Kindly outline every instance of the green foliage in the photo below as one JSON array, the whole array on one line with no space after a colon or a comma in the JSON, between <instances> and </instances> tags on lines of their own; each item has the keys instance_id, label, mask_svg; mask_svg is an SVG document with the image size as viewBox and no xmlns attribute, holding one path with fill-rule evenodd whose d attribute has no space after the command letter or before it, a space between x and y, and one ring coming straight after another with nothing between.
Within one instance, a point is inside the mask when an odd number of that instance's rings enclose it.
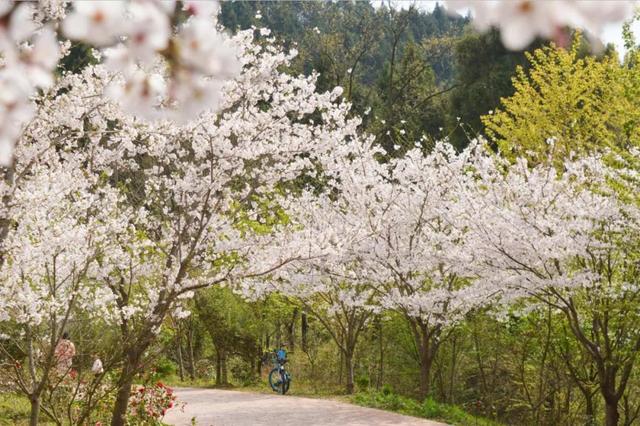
<instances>
[{"instance_id":1,"label":"green foliage","mask_svg":"<svg viewBox=\"0 0 640 426\"><path fill-rule=\"evenodd\" d=\"M234 379L239 385L244 387L252 385L257 383L259 379L255 373L255 369L253 367L252 360L248 360L244 358L235 357L230 359L229 364L229 369Z\"/></svg>"},{"instance_id":2,"label":"green foliage","mask_svg":"<svg viewBox=\"0 0 640 426\"><path fill-rule=\"evenodd\" d=\"M155 372L154 377L155 380L166 379L164 378L170 377L176 374L177 369L175 363L166 357L162 357L154 362L154 368Z\"/></svg>"},{"instance_id":3,"label":"green foliage","mask_svg":"<svg viewBox=\"0 0 640 426\"><path fill-rule=\"evenodd\" d=\"M355 378L355 383L357 387L357 389L363 390L367 390L370 386L370 380L368 376L364 375L360 375Z\"/></svg>"},{"instance_id":4,"label":"green foliage","mask_svg":"<svg viewBox=\"0 0 640 426\"><path fill-rule=\"evenodd\" d=\"M498 107L501 98L512 95L514 89L510 80L518 67L527 67L526 56L520 52L513 52L506 49L501 43L499 34L496 30L481 34L469 32L455 44L455 69L456 75L455 82L456 86L451 95L450 103L449 126L452 132L451 137L452 142L459 148L466 146L470 139L482 133L482 124L479 117Z\"/></svg>"},{"instance_id":5,"label":"green foliage","mask_svg":"<svg viewBox=\"0 0 640 426\"><path fill-rule=\"evenodd\" d=\"M84 68L89 65L96 65L99 61L92 53L93 48L90 46L81 42L73 42L68 55L64 56L61 60L59 66L60 71L75 73L79 73Z\"/></svg>"},{"instance_id":6,"label":"green foliage","mask_svg":"<svg viewBox=\"0 0 640 426\"><path fill-rule=\"evenodd\" d=\"M581 57L582 38L578 34L570 50L565 50L551 45L526 54L530 67L528 71L520 65L513 80L515 92L512 96L503 98L501 107L482 118L487 134L503 153L511 158L522 156L534 163L544 162L552 156L559 163L573 153L578 155L603 151L610 149L622 154L640 143L640 75L637 68L621 65L615 52L600 58L590 56ZM546 142L554 137L555 143Z\"/></svg>"},{"instance_id":7,"label":"green foliage","mask_svg":"<svg viewBox=\"0 0 640 426\"><path fill-rule=\"evenodd\" d=\"M246 205L239 202L233 203L230 214L235 218L235 227L243 233L251 233L261 235L269 234L278 225L283 225L289 223L289 218L284 209L275 202L269 196L260 196L255 195L250 199L253 215L250 215Z\"/></svg>"}]
</instances>

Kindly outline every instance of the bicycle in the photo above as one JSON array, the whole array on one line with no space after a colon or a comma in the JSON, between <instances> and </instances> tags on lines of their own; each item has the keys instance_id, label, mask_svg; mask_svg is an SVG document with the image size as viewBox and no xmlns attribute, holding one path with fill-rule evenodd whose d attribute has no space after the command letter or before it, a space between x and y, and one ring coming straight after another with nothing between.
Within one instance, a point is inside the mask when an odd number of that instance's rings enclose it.
<instances>
[{"instance_id":1,"label":"bicycle","mask_svg":"<svg viewBox=\"0 0 640 426\"><path fill-rule=\"evenodd\" d=\"M272 362L274 367L269 374L269 383L273 391L283 395L290 389L291 377L289 373L285 368L284 365L287 361L286 356L286 352L282 349L278 350L274 350L272 354Z\"/></svg>"}]
</instances>

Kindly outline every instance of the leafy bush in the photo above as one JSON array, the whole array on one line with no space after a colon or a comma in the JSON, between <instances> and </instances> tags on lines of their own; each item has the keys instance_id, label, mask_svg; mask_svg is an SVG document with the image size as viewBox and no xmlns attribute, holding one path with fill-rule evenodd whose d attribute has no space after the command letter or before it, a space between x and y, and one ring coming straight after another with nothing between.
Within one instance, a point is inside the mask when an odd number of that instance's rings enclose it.
<instances>
[{"instance_id":1,"label":"leafy bush","mask_svg":"<svg viewBox=\"0 0 640 426\"><path fill-rule=\"evenodd\" d=\"M366 390L368 389L370 384L370 380L368 376L362 375L357 377L356 376L355 382L359 390Z\"/></svg>"},{"instance_id":2,"label":"leafy bush","mask_svg":"<svg viewBox=\"0 0 640 426\"><path fill-rule=\"evenodd\" d=\"M155 375L157 379L163 379L170 376L175 375L177 370L175 363L166 357L162 357L155 363L154 368Z\"/></svg>"},{"instance_id":3,"label":"leafy bush","mask_svg":"<svg viewBox=\"0 0 640 426\"><path fill-rule=\"evenodd\" d=\"M233 376L234 380L238 382L242 386L248 386L257 383L258 379L254 368L252 364L246 360L242 358L238 357L233 357L228 360L229 369Z\"/></svg>"},{"instance_id":4,"label":"leafy bush","mask_svg":"<svg viewBox=\"0 0 640 426\"><path fill-rule=\"evenodd\" d=\"M384 395L388 395L393 393L393 388L388 384L386 384L382 386L382 392Z\"/></svg>"}]
</instances>

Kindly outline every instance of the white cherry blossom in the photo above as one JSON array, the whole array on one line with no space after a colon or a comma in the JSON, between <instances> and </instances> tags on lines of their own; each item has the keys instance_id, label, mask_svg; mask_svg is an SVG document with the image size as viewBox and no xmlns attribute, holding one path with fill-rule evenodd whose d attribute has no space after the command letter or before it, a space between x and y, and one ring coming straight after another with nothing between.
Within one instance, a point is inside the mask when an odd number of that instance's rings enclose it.
<instances>
[{"instance_id":1,"label":"white cherry blossom","mask_svg":"<svg viewBox=\"0 0 640 426\"><path fill-rule=\"evenodd\" d=\"M467 0L450 0L445 2L450 10L471 10L473 18L473 24L482 31L494 26L500 30L503 43L508 48L514 50L521 50L525 48L537 37L552 39L560 35L566 27L582 28L593 35L599 36L605 24L621 22L632 17L634 1L617 0L600 2L575 0Z\"/></svg>"},{"instance_id":2,"label":"white cherry blossom","mask_svg":"<svg viewBox=\"0 0 640 426\"><path fill-rule=\"evenodd\" d=\"M121 1L98 1L88 0L73 2L73 12L66 17L62 27L65 35L71 39L84 41L99 46L105 46L113 44L123 33L125 29L124 20L126 8L126 3Z\"/></svg>"}]
</instances>

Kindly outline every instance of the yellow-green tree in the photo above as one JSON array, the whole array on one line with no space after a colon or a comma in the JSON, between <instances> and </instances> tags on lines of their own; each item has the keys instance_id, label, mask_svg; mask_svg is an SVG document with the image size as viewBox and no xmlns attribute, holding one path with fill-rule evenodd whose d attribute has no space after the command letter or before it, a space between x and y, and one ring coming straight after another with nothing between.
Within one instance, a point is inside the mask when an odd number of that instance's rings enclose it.
<instances>
[{"instance_id":1,"label":"yellow-green tree","mask_svg":"<svg viewBox=\"0 0 640 426\"><path fill-rule=\"evenodd\" d=\"M513 80L515 91L513 96L501 99L501 107L492 113L481 117L487 136L508 157L524 156L535 164L552 157L559 165L571 152L578 155L611 149L618 153L625 153L633 146L640 146L640 76L638 68L620 63L616 53L612 51L599 58L592 56L581 57L582 37L578 35L569 51L552 45L541 48L526 54L532 66L526 73L520 66Z\"/></svg>"}]
</instances>

